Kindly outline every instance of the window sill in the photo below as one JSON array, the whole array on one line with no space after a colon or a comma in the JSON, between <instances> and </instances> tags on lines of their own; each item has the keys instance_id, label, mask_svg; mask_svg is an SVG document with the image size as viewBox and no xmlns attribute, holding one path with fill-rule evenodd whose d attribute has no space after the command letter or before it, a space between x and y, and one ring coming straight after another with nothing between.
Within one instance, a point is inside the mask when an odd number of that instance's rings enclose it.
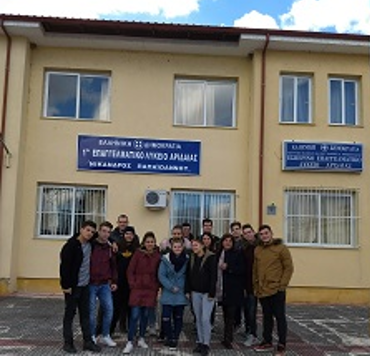
<instances>
[{"instance_id":1,"label":"window sill","mask_svg":"<svg viewBox=\"0 0 370 357\"><path fill-rule=\"evenodd\" d=\"M284 125L292 125L307 126L315 126L315 123L309 123L293 122L280 122L279 120L279 124Z\"/></svg>"},{"instance_id":2,"label":"window sill","mask_svg":"<svg viewBox=\"0 0 370 357\"><path fill-rule=\"evenodd\" d=\"M173 124L173 127L178 128L198 129L208 129L227 130L237 130L238 128L234 126L214 126L206 125L208 126L200 125L193 125L177 124Z\"/></svg>"},{"instance_id":3,"label":"window sill","mask_svg":"<svg viewBox=\"0 0 370 357\"><path fill-rule=\"evenodd\" d=\"M82 119L78 118L60 117L42 117L39 119L44 120L52 120L56 121L81 122L93 123L91 122L100 123L108 124L113 122L110 120L92 119Z\"/></svg>"},{"instance_id":4,"label":"window sill","mask_svg":"<svg viewBox=\"0 0 370 357\"><path fill-rule=\"evenodd\" d=\"M359 250L361 247L358 245L353 246L333 245L322 245L302 244L298 244L286 243L286 245L290 248L301 248L316 249L335 250L351 250L351 251L355 250Z\"/></svg>"},{"instance_id":5,"label":"window sill","mask_svg":"<svg viewBox=\"0 0 370 357\"><path fill-rule=\"evenodd\" d=\"M347 128L356 129L360 129L364 128L364 125L352 125L340 124L336 124L328 123L329 128L330 127L334 127L343 128L343 127Z\"/></svg>"}]
</instances>

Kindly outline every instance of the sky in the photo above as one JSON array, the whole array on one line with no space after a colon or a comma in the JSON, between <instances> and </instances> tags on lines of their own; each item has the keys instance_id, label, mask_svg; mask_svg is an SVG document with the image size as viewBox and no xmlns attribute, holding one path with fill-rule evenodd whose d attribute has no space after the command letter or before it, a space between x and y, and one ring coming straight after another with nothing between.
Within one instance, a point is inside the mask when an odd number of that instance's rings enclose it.
<instances>
[{"instance_id":1,"label":"sky","mask_svg":"<svg viewBox=\"0 0 370 357\"><path fill-rule=\"evenodd\" d=\"M0 0L0 13L44 16L134 21L222 26L230 26L256 28L312 31L346 33L370 34L370 0L65 0L61 1L43 0Z\"/></svg>"}]
</instances>

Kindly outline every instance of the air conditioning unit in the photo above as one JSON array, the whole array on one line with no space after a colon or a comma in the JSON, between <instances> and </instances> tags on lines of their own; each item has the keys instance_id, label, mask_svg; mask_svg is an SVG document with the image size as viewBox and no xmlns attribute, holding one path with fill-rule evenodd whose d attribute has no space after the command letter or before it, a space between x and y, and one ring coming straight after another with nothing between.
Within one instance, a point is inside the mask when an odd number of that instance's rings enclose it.
<instances>
[{"instance_id":1,"label":"air conditioning unit","mask_svg":"<svg viewBox=\"0 0 370 357\"><path fill-rule=\"evenodd\" d=\"M155 209L162 209L167 207L167 191L165 190L146 190L145 192L144 199L144 203L145 207Z\"/></svg>"}]
</instances>

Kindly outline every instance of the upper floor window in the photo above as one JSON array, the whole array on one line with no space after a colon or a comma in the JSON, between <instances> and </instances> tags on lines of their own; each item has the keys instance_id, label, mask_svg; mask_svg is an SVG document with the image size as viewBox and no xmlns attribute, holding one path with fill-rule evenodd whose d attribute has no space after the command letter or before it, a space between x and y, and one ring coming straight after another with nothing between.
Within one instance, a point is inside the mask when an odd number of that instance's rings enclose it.
<instances>
[{"instance_id":1,"label":"upper floor window","mask_svg":"<svg viewBox=\"0 0 370 357\"><path fill-rule=\"evenodd\" d=\"M110 76L104 75L78 73L56 72L46 72L45 81L44 108L44 116L55 118L68 118L94 120L109 120L109 98Z\"/></svg>"},{"instance_id":2,"label":"upper floor window","mask_svg":"<svg viewBox=\"0 0 370 357\"><path fill-rule=\"evenodd\" d=\"M92 220L99 224L105 220L106 212L106 189L99 187L68 186L56 185L39 185L38 190L37 223L36 233L37 237L46 238L67 238L78 232L83 222L87 220Z\"/></svg>"},{"instance_id":3,"label":"upper floor window","mask_svg":"<svg viewBox=\"0 0 370 357\"><path fill-rule=\"evenodd\" d=\"M228 80L203 80L177 79L175 82L175 114L174 123L177 125L215 127L235 127L236 82Z\"/></svg>"},{"instance_id":4,"label":"upper floor window","mask_svg":"<svg viewBox=\"0 0 370 357\"><path fill-rule=\"evenodd\" d=\"M322 246L343 247L354 247L357 241L358 219L358 193L354 190L302 188L294 188L285 190L285 232L288 243L296 245Z\"/></svg>"},{"instance_id":5,"label":"upper floor window","mask_svg":"<svg viewBox=\"0 0 370 357\"><path fill-rule=\"evenodd\" d=\"M356 80L339 78L329 78L330 102L330 124L341 125L358 125L358 109L357 111L358 103L358 84Z\"/></svg>"},{"instance_id":6,"label":"upper floor window","mask_svg":"<svg viewBox=\"0 0 370 357\"><path fill-rule=\"evenodd\" d=\"M280 79L280 123L311 123L311 77L305 76L282 75Z\"/></svg>"}]
</instances>

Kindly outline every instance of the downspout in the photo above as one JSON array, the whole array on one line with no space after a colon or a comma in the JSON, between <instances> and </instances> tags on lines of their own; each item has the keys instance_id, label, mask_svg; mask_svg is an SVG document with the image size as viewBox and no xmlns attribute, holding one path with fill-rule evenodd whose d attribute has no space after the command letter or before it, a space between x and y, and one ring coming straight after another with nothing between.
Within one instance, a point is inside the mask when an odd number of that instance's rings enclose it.
<instances>
[{"instance_id":1,"label":"downspout","mask_svg":"<svg viewBox=\"0 0 370 357\"><path fill-rule=\"evenodd\" d=\"M6 55L6 59L4 73L3 95L2 102L2 108L0 128L0 196L1 198L2 184L3 162L4 155L3 152L3 147L9 159L10 155L10 152L8 148L5 143L4 136L5 138L6 120L7 112L8 90L9 84L10 62L10 56L11 52L12 40L4 25L4 21L2 18L0 24L2 30L5 35L7 40Z\"/></svg>"},{"instance_id":2,"label":"downspout","mask_svg":"<svg viewBox=\"0 0 370 357\"><path fill-rule=\"evenodd\" d=\"M263 206L264 192L263 188L264 182L264 152L265 130L265 100L266 78L266 54L267 50L270 40L270 35L268 32L266 35L266 39L262 54L261 82L260 115L260 136L259 159L259 217L258 221L260 227L263 223Z\"/></svg>"}]
</instances>

